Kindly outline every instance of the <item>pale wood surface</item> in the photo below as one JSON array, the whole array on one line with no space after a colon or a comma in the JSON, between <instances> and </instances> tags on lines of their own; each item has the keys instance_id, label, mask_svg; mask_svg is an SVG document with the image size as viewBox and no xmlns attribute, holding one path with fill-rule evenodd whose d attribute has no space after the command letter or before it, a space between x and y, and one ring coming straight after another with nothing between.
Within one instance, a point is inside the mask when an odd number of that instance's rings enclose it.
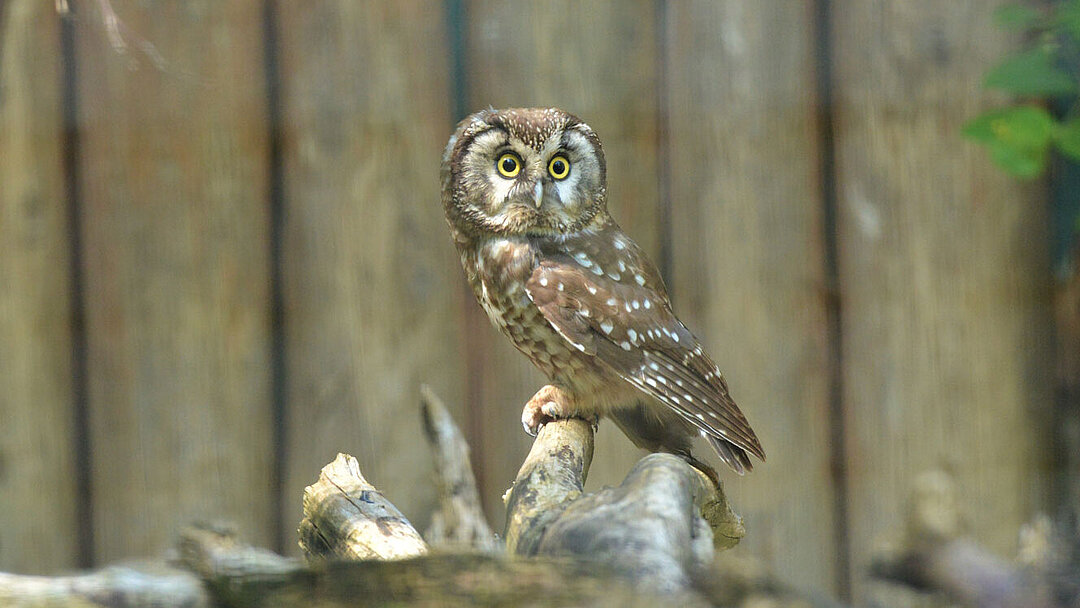
<instances>
[{"instance_id":1,"label":"pale wood surface","mask_svg":"<svg viewBox=\"0 0 1080 608\"><path fill-rule=\"evenodd\" d=\"M286 540L294 538L301 493L315 471L340 451L354 453L369 478L422 529L437 503L418 409L420 384L429 383L458 413L464 402L465 373L460 307L461 272L441 211L438 175L441 151L450 132L445 31L441 12L420 0L369 5L345 1L278 2L282 80L285 229L283 249L287 369L287 469L284 488Z\"/></svg>"},{"instance_id":2,"label":"pale wood surface","mask_svg":"<svg viewBox=\"0 0 1080 608\"><path fill-rule=\"evenodd\" d=\"M995 3L983 0L894 2L843 0L834 4L832 25L837 129L840 265L844 319L843 348L853 579L856 599L903 606L899 599L865 582L869 551L883 531L901 521L905 494L918 472L942 466L956 474L958 496L973 507L968 513L971 537L998 554L1014 554L1018 528L1045 502L1045 447L1049 437L1045 423L1051 407L1050 293L1044 209L1038 189L1021 187L992 165L985 151L957 135L964 121L1006 100L980 90L982 74L1016 43L994 27L990 15Z\"/></svg>"},{"instance_id":3,"label":"pale wood surface","mask_svg":"<svg viewBox=\"0 0 1080 608\"><path fill-rule=\"evenodd\" d=\"M672 297L675 311L699 337L725 374L734 397L760 437L769 460L741 479L721 470L729 494L745 518L750 532L736 551L756 555L791 582L808 589L833 590L836 560L829 436L822 210L816 128L813 13L802 3L779 0L750 3L734 1L672 3L668 26L670 140L673 271ZM698 450L712 458L704 444Z\"/></svg>"},{"instance_id":4,"label":"pale wood surface","mask_svg":"<svg viewBox=\"0 0 1080 608\"><path fill-rule=\"evenodd\" d=\"M125 55L112 48L95 3L82 3L76 24L83 229L94 528L98 561L159 553L185 522L219 517L240 522L245 535L265 544L273 527L269 299L268 145L260 4L251 2L225 3L208 1L113 2L129 47ZM138 47L140 38L153 44L162 58L160 66Z\"/></svg>"},{"instance_id":5,"label":"pale wood surface","mask_svg":"<svg viewBox=\"0 0 1080 608\"><path fill-rule=\"evenodd\" d=\"M73 396L72 385L71 324L67 214L62 163L63 117L61 105L61 67L59 21L51 4L33 0L14 0L0 4L0 506L0 568L20 572L53 572L74 566L77 555Z\"/></svg>"},{"instance_id":6,"label":"pale wood surface","mask_svg":"<svg viewBox=\"0 0 1080 608\"><path fill-rule=\"evenodd\" d=\"M468 112L489 107L556 106L575 114L592 126L603 142L607 163L609 210L623 229L655 259L660 247L657 140L658 136L655 9L653 1L606 1L583 3L564 0L542 4L522 0L511 2L467 1ZM473 330L468 347L479 372L470 407L475 407L473 422L466 426L474 449L474 465L479 469L483 496L490 518L497 523L503 516L499 497L514 477L517 463L528 451L531 440L520 428L521 406L546 382L543 376L492 327L470 293L466 295L466 311ZM589 480L592 488L619 482L642 454L609 422L603 422L596 439L596 454Z\"/></svg>"},{"instance_id":7,"label":"pale wood surface","mask_svg":"<svg viewBox=\"0 0 1080 608\"><path fill-rule=\"evenodd\" d=\"M457 547L492 552L500 549L502 544L493 531L483 510L470 456L471 450L462 432L445 404L427 384L421 387L421 412L425 436L431 449L439 505L431 517L431 522L424 535L427 541L440 550Z\"/></svg>"},{"instance_id":8,"label":"pale wood surface","mask_svg":"<svg viewBox=\"0 0 1080 608\"><path fill-rule=\"evenodd\" d=\"M299 526L300 545L309 562L344 560L396 560L428 554L428 546L415 528L381 492L365 479L355 458L340 452L334 461L323 467L317 481L304 489L303 511L304 517Z\"/></svg>"}]
</instances>

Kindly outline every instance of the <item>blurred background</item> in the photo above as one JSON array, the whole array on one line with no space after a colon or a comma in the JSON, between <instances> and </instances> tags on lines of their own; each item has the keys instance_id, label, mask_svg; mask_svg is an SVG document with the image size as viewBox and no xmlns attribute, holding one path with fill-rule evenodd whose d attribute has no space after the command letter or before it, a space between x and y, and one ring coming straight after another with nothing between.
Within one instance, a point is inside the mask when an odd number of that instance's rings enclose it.
<instances>
[{"instance_id":1,"label":"blurred background","mask_svg":"<svg viewBox=\"0 0 1080 608\"><path fill-rule=\"evenodd\" d=\"M925 470L943 468L955 476L972 537L1005 556L1015 553L1019 525L1072 499L1062 467L1074 465L1063 430L1076 427L1055 348L1054 300L1068 273L1054 200L1077 198L1054 161L1049 177L1021 182L994 165L988 152L960 134L964 123L1011 100L982 86L985 72L1026 41L994 23L997 0L434 1L272 0L0 0L0 571L49 573L164 552L181 526L195 520L230 520L254 543L295 554L302 491L339 450L356 455L367 478L422 528L435 504L430 455L421 435L418 386L427 382L450 404L469 441L489 519L501 530L504 493L531 443L519 426L520 407L545 381L487 322L466 286L442 216L438 181L439 155L457 119L484 107L555 105L591 123L606 146L611 213L662 267L678 314L713 353L770 457L745 479L725 475L728 493L749 531L738 549L801 588L868 601L889 592L866 576L867 559L881 539L900 528L912 479ZM589 487L617 483L641 455L609 422L600 429Z\"/></svg>"}]
</instances>

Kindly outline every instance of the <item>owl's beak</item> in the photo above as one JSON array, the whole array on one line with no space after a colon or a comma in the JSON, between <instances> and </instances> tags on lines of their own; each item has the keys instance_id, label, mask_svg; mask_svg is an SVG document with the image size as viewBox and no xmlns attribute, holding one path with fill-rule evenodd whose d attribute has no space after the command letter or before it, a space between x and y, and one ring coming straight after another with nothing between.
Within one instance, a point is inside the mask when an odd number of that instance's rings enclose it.
<instances>
[{"instance_id":1,"label":"owl's beak","mask_svg":"<svg viewBox=\"0 0 1080 608\"><path fill-rule=\"evenodd\" d=\"M535 205L538 210L541 206L543 201L543 185L541 182L537 182L534 188L534 193L533 191Z\"/></svg>"}]
</instances>

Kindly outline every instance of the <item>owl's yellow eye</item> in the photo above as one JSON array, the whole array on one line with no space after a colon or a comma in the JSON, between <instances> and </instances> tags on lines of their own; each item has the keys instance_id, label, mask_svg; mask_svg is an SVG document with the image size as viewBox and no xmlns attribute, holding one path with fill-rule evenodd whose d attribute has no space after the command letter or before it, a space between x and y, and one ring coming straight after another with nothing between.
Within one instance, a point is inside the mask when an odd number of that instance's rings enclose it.
<instances>
[{"instance_id":1,"label":"owl's yellow eye","mask_svg":"<svg viewBox=\"0 0 1080 608\"><path fill-rule=\"evenodd\" d=\"M554 179L559 180L565 179L569 175L570 169L570 162L565 156L557 155L550 160L548 168L550 174Z\"/></svg>"},{"instance_id":2,"label":"owl's yellow eye","mask_svg":"<svg viewBox=\"0 0 1080 608\"><path fill-rule=\"evenodd\" d=\"M520 173L521 167L521 163L517 155L508 152L501 155L497 161L496 165L499 172L503 177L510 178L514 178Z\"/></svg>"}]
</instances>

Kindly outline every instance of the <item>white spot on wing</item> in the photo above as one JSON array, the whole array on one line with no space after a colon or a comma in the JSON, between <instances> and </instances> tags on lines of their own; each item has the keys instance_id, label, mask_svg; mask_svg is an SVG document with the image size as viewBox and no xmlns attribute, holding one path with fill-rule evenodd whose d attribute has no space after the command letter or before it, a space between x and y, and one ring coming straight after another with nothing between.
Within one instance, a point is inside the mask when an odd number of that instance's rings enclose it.
<instances>
[{"instance_id":1,"label":"white spot on wing","mask_svg":"<svg viewBox=\"0 0 1080 608\"><path fill-rule=\"evenodd\" d=\"M645 278L640 274L635 274L635 280L639 285L644 286L645 284Z\"/></svg>"},{"instance_id":2,"label":"white spot on wing","mask_svg":"<svg viewBox=\"0 0 1080 608\"><path fill-rule=\"evenodd\" d=\"M597 290L594 286L590 285L586 287L590 294L595 295L596 295L597 291Z\"/></svg>"},{"instance_id":3,"label":"white spot on wing","mask_svg":"<svg viewBox=\"0 0 1080 608\"><path fill-rule=\"evenodd\" d=\"M605 334L610 334L613 330L614 326L611 321L603 321L600 325L601 329L603 330Z\"/></svg>"},{"instance_id":4,"label":"white spot on wing","mask_svg":"<svg viewBox=\"0 0 1080 608\"><path fill-rule=\"evenodd\" d=\"M627 341L623 341L619 344L623 349L628 351L631 350L631 344Z\"/></svg>"},{"instance_id":5,"label":"white spot on wing","mask_svg":"<svg viewBox=\"0 0 1080 608\"><path fill-rule=\"evenodd\" d=\"M548 279L545 277L541 277L539 280L540 285L546 287L548 284Z\"/></svg>"},{"instance_id":6,"label":"white spot on wing","mask_svg":"<svg viewBox=\"0 0 1080 608\"><path fill-rule=\"evenodd\" d=\"M628 336L632 342L636 342L638 337L638 335L636 331L632 329L628 329L627 334L628 332Z\"/></svg>"}]
</instances>

